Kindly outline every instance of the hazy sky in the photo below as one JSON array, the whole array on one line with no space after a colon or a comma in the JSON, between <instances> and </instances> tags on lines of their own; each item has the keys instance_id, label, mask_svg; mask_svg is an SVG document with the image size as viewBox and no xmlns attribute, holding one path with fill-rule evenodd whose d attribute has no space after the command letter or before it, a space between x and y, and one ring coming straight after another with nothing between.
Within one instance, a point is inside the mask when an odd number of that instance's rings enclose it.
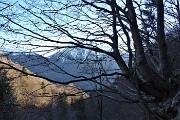
<instances>
[{"instance_id":1,"label":"hazy sky","mask_svg":"<svg viewBox=\"0 0 180 120\"><path fill-rule=\"evenodd\" d=\"M70 41L70 39L65 36L61 35L59 31L55 31L54 33L49 32L48 30L50 30L52 29L47 27L49 26L45 26L39 22L39 20L31 14L31 15L26 12L22 12L25 11L18 5L21 5L35 12L42 12L37 7L42 7L44 10L49 9L56 9L60 7L62 7L55 4L53 6L49 3L51 2L46 2L46 0L20 0L16 1L12 0L6 0L5 2L15 3L14 7L13 7L6 11L0 12L0 14L6 15L7 14L11 14L13 13L8 11L15 11L15 14L19 13L18 16L20 17L16 18L11 18L16 21L15 22L19 23L23 26L28 28L29 29L33 30L33 32L37 32L43 36L45 36L48 38L53 40ZM6 50L13 51L29 51L33 52L42 51L37 53L42 54L43 54L47 53L47 51L51 52L45 55L47 56L57 51L53 48L51 47L40 47L37 45L43 46L47 46L45 45L52 46L64 46L67 44L59 44L51 42L47 42L35 39L36 38L30 38L29 36L17 35L16 33L10 32L8 33L1 30L0 33L0 47L6 48ZM60 16L59 15L60 18L57 17L59 16L55 16L56 21L65 27L69 27L65 25L71 21L73 22L70 25L80 24L78 23L73 21L72 19ZM78 33L73 33L74 31L70 29L67 29L74 35L86 38L87 36L86 34ZM61 14L74 15L72 11L63 10ZM13 29L19 30L20 28L11 23L9 23L10 27L15 28ZM37 29L37 27L34 27L34 24L37 24L38 27L45 30L46 28L47 30L48 31L42 31ZM0 24L3 24L5 20L0 15ZM96 14L90 14L88 10L84 10L87 11L85 12L91 15L91 17L96 17ZM110 47L106 45L100 46L103 49L107 49ZM81 26L86 26L87 22L80 22ZM30 6L24 3L25 2L32 4L37 5L37 6ZM40 16L42 17L49 22L51 22L50 19L44 17L44 16ZM33 34L23 31L18 31L29 35ZM29 46L24 44L32 44L37 46ZM112 29L109 29L109 33L112 34ZM91 29L91 32L96 30L98 29ZM4 7L0 4L0 9ZM127 39L123 37L122 37L125 41ZM88 25L93 28L93 25ZM37 23L33 23L30 21L33 21ZM5 42L3 39L4 37L6 40ZM104 40L108 40L105 37ZM76 15L79 17L84 17ZM75 9L73 8L74 9L69 9L71 10ZM64 1L66 1L66 0L62 0ZM49 6L49 8L46 7ZM39 6L38 5L42 4Z\"/></svg>"},{"instance_id":2,"label":"hazy sky","mask_svg":"<svg viewBox=\"0 0 180 120\"><path fill-rule=\"evenodd\" d=\"M35 39L36 38L29 39L29 37L27 36L19 35L15 33L9 33L1 31L0 30L1 36L0 34L1 38L5 38L6 40L7 41L2 40L0 41L0 45L2 48L6 48L6 50L13 51L26 51L37 52L40 54L44 54L48 51L52 51L53 52L49 53L45 55L47 56L57 51L50 47L29 46L24 44L29 44L45 46L47 45L50 46L64 46L67 44L59 44L51 42L47 42ZM40 4L43 9L47 9L42 7L44 3L45 7L49 6L48 10L49 9L55 9L61 6L53 5L52 7L49 3L51 2L46 2L43 0L20 0L16 1L12 0L8 0L11 4L15 3L15 5L9 10L15 11L15 14L19 13L20 14L18 18L12 18L15 22L20 23L22 26L32 30L41 34L53 40L69 41L71 40L67 37L58 33L59 31L55 32L57 33L52 33L44 31L37 30L37 28L32 25L29 21L35 21L39 22L38 19L33 16L34 15L29 16L30 14L25 13L19 5L21 5L36 12L40 12L37 7L35 10L32 6L28 6L28 5L23 2L29 2L27 3L38 5L34 7L36 7ZM72 24L70 25L76 24L80 24L76 22L72 22L73 20L69 17L70 18L63 17L65 18L58 18L58 16L57 16L54 18L58 21L59 20L60 25L66 25L68 22ZM73 29L72 32L70 30L71 34L76 34L74 35L86 38L87 36L80 33L73 33ZM18 27L15 25L11 23L8 25L14 29L20 29L20 27ZM62 15L64 11L64 14L71 15L71 12L66 10L64 10L60 12L62 12ZM39 25L38 27L45 29L51 29L46 26L44 26L40 24L37 25ZM32 33L25 32L23 31L19 31L26 34L32 35ZM2 14L11 14L7 11L6 11ZM106 50L106 46L102 46L103 50L105 48ZM86 24L85 22L83 23L82 21L81 25ZM46 20L51 21L46 18L42 18ZM93 17L93 14L89 13L91 14L91 17ZM1 18L0 18L1 21L3 19ZM46 5L46 3L48 4L50 5ZM86 13L88 12L86 9ZM91 27L94 25L90 25ZM42 16L40 17L45 17L43 16ZM81 16L80 16L78 17L83 17ZM40 52L37 51L42 51Z\"/></svg>"}]
</instances>

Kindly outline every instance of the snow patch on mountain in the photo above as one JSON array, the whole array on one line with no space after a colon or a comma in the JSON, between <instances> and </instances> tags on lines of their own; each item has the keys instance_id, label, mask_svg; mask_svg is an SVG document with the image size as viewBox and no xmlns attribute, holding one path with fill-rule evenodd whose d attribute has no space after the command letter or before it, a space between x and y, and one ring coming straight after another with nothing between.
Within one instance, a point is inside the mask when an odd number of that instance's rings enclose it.
<instances>
[{"instance_id":1,"label":"snow patch on mountain","mask_svg":"<svg viewBox=\"0 0 180 120\"><path fill-rule=\"evenodd\" d=\"M73 80L78 80L84 78L88 78L96 76L102 73L111 73L116 72L114 71L120 72L119 68L113 59L110 58L105 55L93 52L83 49L65 49L63 50L58 52L48 57L44 57L40 55L36 54L12 54L8 56L11 60L20 64L21 65L26 67L33 72L44 77L46 77L50 79L62 82L65 82ZM74 82L75 86L88 90L89 89L95 89L100 88L98 84L91 81L84 81L82 82ZM102 82L103 84L108 85L112 83L117 76L114 76L110 77L101 77L101 79L97 79L93 81L99 82Z\"/></svg>"}]
</instances>

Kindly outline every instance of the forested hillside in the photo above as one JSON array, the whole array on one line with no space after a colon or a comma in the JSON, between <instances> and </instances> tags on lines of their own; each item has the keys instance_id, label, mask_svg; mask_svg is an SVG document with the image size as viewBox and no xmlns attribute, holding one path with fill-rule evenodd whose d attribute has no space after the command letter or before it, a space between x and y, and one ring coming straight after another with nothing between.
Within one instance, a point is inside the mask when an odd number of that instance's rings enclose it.
<instances>
[{"instance_id":1,"label":"forested hillside","mask_svg":"<svg viewBox=\"0 0 180 120\"><path fill-rule=\"evenodd\" d=\"M80 100L87 99L89 96L81 90L77 88L72 84L66 85L62 85L53 83L41 78L40 78L30 75L34 73L31 72L26 68L20 65L9 60L5 57L0 57L0 62L1 60L0 67L1 68L0 75L0 79L1 87L0 91L1 101L0 108L1 106L0 115L0 119L4 120L7 119L7 120L12 119L20 119L22 120L28 117L28 119L41 119L41 118L45 119L45 117L51 117L45 114L50 111L49 110L55 111L56 107L59 107L62 109L66 109L59 106L67 106L76 102ZM37 113L39 114L43 114L42 116L38 115L34 115ZM55 119L59 116L55 115L54 117ZM19 71L23 71L23 73L21 72ZM31 111L30 113L28 112Z\"/></svg>"}]
</instances>

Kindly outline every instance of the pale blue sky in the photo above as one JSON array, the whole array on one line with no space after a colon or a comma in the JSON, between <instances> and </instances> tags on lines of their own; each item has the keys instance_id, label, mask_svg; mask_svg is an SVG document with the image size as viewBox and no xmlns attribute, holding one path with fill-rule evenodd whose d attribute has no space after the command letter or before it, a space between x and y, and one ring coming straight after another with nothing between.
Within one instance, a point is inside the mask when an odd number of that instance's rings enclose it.
<instances>
[{"instance_id":1,"label":"pale blue sky","mask_svg":"<svg viewBox=\"0 0 180 120\"><path fill-rule=\"evenodd\" d=\"M51 33L47 31L40 32L40 30L38 30L34 27L33 26L31 22L29 22L30 20L39 22L39 20L31 15L31 16L28 14L23 12L22 10L23 9L19 7L19 4L29 9L31 9L35 12L41 12L37 10L39 9L34 9L31 5L31 7L24 3L24 1L28 2L29 3L36 4L38 8L38 4L41 4L41 7L45 10L50 9L57 9L61 6L55 5L53 5L53 7L47 2L43 2L47 0L17 0L18 1L12 0L7 0L4 2L16 3L13 8L9 9L15 11L15 13L20 13L18 19L16 18L11 18L14 19L17 23L21 23L24 26L34 31L36 31L42 35L43 35L53 40L64 40L68 41L71 40L57 32L56 30L56 33ZM18 35L10 33L5 33L7 32L0 31L0 36L1 38L4 37L7 39L9 39L10 43L6 42L4 42L2 38L0 41L0 47L2 46L9 50L13 50L17 51L26 50L38 51L51 49L53 48L41 47L42 48L38 47L38 48L30 46L22 45L23 46L18 45L20 44L24 44L28 42L22 42L30 39L26 36ZM35 39L31 39L30 43L38 45L60 46L64 46L61 44L59 44L50 42L38 41ZM58 18L58 16L55 16L56 21L61 25L65 25L66 28L66 21L67 23L71 21L72 21L72 19L64 17L65 18ZM82 37L86 37L86 35L85 34L77 33L72 33L75 32L71 29L69 29L71 33ZM38 27L45 29L51 29L46 26L42 25L44 24L37 23ZM62 11L62 13L68 13L68 15L74 15L71 11L65 10ZM96 18L97 16L92 14L87 10L83 10L85 11L92 17ZM10 14L10 12L8 11L3 11L5 12L0 12L0 14ZM81 26L84 26L88 23L86 22L81 22ZM4 19L0 18L0 22L1 24L4 23ZM12 27L16 27L16 29L18 29L20 28L12 24L9 25ZM49 22L52 22L47 18L44 17L44 16L40 16L42 17ZM74 22L69 25L76 25L80 23ZM78 16L78 13L76 17L81 17L83 20L83 16ZM92 27L94 25L89 25L89 27ZM50 6L49 7L48 9L46 5ZM96 29L92 29L92 31L94 30L98 30ZM44 5L43 7L42 5L43 3ZM28 34L30 33L26 32L24 33L28 33ZM16 44L18 42L20 43L18 44ZM43 52L40 54L44 53L46 52ZM103 47L106 48L107 46ZM63 0L63 1L67 1L65 0ZM108 30L111 31L111 30L112 29ZM61 1L59 2L62 2L62 0ZM69 9L72 10L74 9ZM37 48L35 49L32 48ZM1 5L0 7L1 9ZM14 38L14 42L13 40Z\"/></svg>"}]
</instances>

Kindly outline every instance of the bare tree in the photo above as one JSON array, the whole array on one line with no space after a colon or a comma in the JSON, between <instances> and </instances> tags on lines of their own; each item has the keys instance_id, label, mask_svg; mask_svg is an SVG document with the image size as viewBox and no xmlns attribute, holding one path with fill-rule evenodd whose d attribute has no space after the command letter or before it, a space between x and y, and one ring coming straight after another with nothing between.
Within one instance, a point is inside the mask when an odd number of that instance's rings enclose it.
<instances>
[{"instance_id":1,"label":"bare tree","mask_svg":"<svg viewBox=\"0 0 180 120\"><path fill-rule=\"evenodd\" d=\"M169 26L177 25L180 17L174 17L179 15L179 1L168 0L163 3L163 0L151 1L154 4L155 16L154 20L156 27L152 26L150 30L146 26L146 31L142 25L145 19L143 14L141 14L143 7L147 3L143 1L124 0L120 1L114 0L68 0L60 1L52 0L42 1L44 0L36 2L32 1L26 1L13 4L7 12L1 11L0 16L3 20L1 24L1 31L2 33L1 38L3 42L2 47L12 43L17 47L27 48L27 50L35 52L49 52L66 48L71 49L79 48L97 52L98 53L109 57L116 62L120 70L110 72L103 71L100 72L101 74L91 77L72 75L77 80L72 80L69 82L58 82L62 84L67 84L73 82L92 81L105 87L113 91L113 89L95 80L101 77L107 77L115 75L123 76L136 90L136 95L135 99L130 99L128 95L121 95L129 101L138 102L143 106L148 120L161 119L171 119L170 115L166 113L166 107L165 102L170 101L180 88L175 88L171 81L175 78L171 64L172 60L168 54L168 46L166 38L166 32ZM154 57L157 57L155 66L152 62L148 62L152 59L155 61ZM159 109L162 111L155 110L149 105L153 105ZM123 57L125 53L128 57L127 62ZM176 9L176 13L166 12L175 9ZM155 103L161 104L163 105L157 107ZM52 78L47 80L55 82ZM154 46L149 47L149 43ZM172 7L164 7L167 5ZM87 62L83 60L79 62Z\"/></svg>"}]
</instances>

